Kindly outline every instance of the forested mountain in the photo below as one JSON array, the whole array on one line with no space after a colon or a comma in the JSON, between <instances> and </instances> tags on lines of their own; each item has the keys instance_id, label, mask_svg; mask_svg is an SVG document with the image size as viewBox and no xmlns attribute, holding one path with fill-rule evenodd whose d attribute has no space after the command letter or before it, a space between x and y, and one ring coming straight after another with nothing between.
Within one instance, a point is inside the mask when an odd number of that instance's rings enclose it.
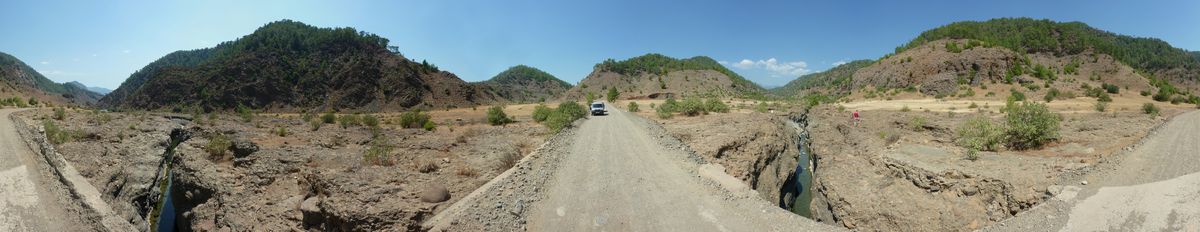
<instances>
[{"instance_id":1,"label":"forested mountain","mask_svg":"<svg viewBox=\"0 0 1200 232\"><path fill-rule=\"evenodd\" d=\"M849 91L852 83L852 76L857 70L875 63L871 60L857 60L837 66L825 71L803 75L796 79L789 82L783 86L775 88L769 90L770 93L780 96L787 97L794 97L803 93L804 90L815 88L824 88L828 90L845 91Z\"/></svg>"},{"instance_id":2,"label":"forested mountain","mask_svg":"<svg viewBox=\"0 0 1200 232\"><path fill-rule=\"evenodd\" d=\"M1001 46L1020 53L1051 53L1059 56L1080 54L1086 51L1109 55L1121 62L1138 70L1194 87L1200 80L1200 54L1173 47L1160 39L1131 37L1097 29L1080 22L1056 22L1049 20L1038 20L1027 18L999 18L981 22L977 21L956 22L921 33L918 37L904 45L896 48L896 54L932 41L943 39L965 39L978 40L984 43Z\"/></svg>"},{"instance_id":3,"label":"forested mountain","mask_svg":"<svg viewBox=\"0 0 1200 232\"><path fill-rule=\"evenodd\" d=\"M557 98L566 91L572 87L569 83L561 80L550 74L538 69L524 65L518 65L509 68L486 81L480 82L480 84L487 86L499 96L504 99L506 99L516 102L531 102Z\"/></svg>"},{"instance_id":4,"label":"forested mountain","mask_svg":"<svg viewBox=\"0 0 1200 232\"><path fill-rule=\"evenodd\" d=\"M293 110L362 110L366 111L463 106L496 101L494 94L479 86L471 85L427 62L418 63L405 58L394 48L387 47L388 39L350 28L320 28L289 20L270 23L239 39L222 43L212 48L171 53L136 72L117 89L102 101L107 106L119 108L153 109L222 110L243 106L260 109L286 111Z\"/></svg>"},{"instance_id":5,"label":"forested mountain","mask_svg":"<svg viewBox=\"0 0 1200 232\"><path fill-rule=\"evenodd\" d=\"M4 95L11 95L26 98L41 98L42 101L52 101L60 103L65 103L83 105L94 104L102 95L88 91L84 88L68 84L57 83L50 80L19 59L6 53L0 52L0 81L3 85L3 92L8 93Z\"/></svg>"},{"instance_id":6,"label":"forested mountain","mask_svg":"<svg viewBox=\"0 0 1200 232\"><path fill-rule=\"evenodd\" d=\"M609 88L615 88L622 98L662 98L692 96L707 97L725 96L730 97L761 97L764 91L760 86L748 80L706 56L700 56L684 59L678 59L654 53L644 55L620 61L609 59L594 65L594 70L565 96L571 100L582 99L589 93L594 95L607 93Z\"/></svg>"},{"instance_id":7,"label":"forested mountain","mask_svg":"<svg viewBox=\"0 0 1200 232\"><path fill-rule=\"evenodd\" d=\"M736 73L726 68L714 60L706 56L697 56L685 59L678 59L655 53L651 53L644 55L620 61L608 59L594 66L595 70L608 71L626 75L636 75L639 73L644 73L660 75L665 75L669 72L673 71L690 70L712 70L724 74L734 81L734 83L740 87L756 89L762 89L758 85L748 80Z\"/></svg>"}]
</instances>

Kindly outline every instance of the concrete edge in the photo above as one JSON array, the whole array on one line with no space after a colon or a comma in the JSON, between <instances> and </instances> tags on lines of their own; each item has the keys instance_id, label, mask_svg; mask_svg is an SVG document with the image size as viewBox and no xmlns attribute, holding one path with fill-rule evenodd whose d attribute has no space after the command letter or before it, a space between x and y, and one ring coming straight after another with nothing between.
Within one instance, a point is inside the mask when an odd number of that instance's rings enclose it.
<instances>
[{"instance_id":1,"label":"concrete edge","mask_svg":"<svg viewBox=\"0 0 1200 232\"><path fill-rule=\"evenodd\" d=\"M9 115L9 120L12 120L22 138L42 159L50 168L55 177L68 191L71 195L69 199L80 205L85 207L84 209L100 217L102 226L108 231L138 231L137 228L114 213L109 205L101 198L102 194L74 169L49 143L41 126L30 126L15 113Z\"/></svg>"}]
</instances>

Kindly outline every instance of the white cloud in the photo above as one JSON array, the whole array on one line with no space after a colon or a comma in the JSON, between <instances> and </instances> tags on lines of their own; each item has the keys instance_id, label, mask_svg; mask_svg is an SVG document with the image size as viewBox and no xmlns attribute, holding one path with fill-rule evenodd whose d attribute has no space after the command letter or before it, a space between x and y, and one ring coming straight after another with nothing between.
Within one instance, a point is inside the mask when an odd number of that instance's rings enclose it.
<instances>
[{"instance_id":1,"label":"white cloud","mask_svg":"<svg viewBox=\"0 0 1200 232\"><path fill-rule=\"evenodd\" d=\"M99 56L97 55L99 54L93 54L90 56L95 57Z\"/></svg>"},{"instance_id":2,"label":"white cloud","mask_svg":"<svg viewBox=\"0 0 1200 232\"><path fill-rule=\"evenodd\" d=\"M793 77L805 74L812 71L807 67L807 63L803 61L785 62L781 62L775 58L768 58L770 59L754 61L748 59L744 59L739 62L733 64L732 66L741 69L762 69L768 71L772 77Z\"/></svg>"},{"instance_id":3,"label":"white cloud","mask_svg":"<svg viewBox=\"0 0 1200 232\"><path fill-rule=\"evenodd\" d=\"M835 62L832 64L834 67L842 65L847 63L848 62L844 60L840 60L836 62Z\"/></svg>"},{"instance_id":4,"label":"white cloud","mask_svg":"<svg viewBox=\"0 0 1200 232\"><path fill-rule=\"evenodd\" d=\"M131 52L130 50L124 50L121 52L127 54Z\"/></svg>"},{"instance_id":5,"label":"white cloud","mask_svg":"<svg viewBox=\"0 0 1200 232\"><path fill-rule=\"evenodd\" d=\"M729 62L725 61L718 61L719 64L725 65L729 65Z\"/></svg>"},{"instance_id":6,"label":"white cloud","mask_svg":"<svg viewBox=\"0 0 1200 232\"><path fill-rule=\"evenodd\" d=\"M40 64L45 65L47 65L51 63L47 61L46 61L41 61Z\"/></svg>"}]
</instances>

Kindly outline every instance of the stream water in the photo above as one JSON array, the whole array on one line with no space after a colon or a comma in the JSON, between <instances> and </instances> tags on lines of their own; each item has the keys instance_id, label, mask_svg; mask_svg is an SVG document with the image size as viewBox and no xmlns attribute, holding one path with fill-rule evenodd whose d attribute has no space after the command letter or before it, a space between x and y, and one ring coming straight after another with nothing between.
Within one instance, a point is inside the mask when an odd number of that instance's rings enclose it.
<instances>
[{"instance_id":1,"label":"stream water","mask_svg":"<svg viewBox=\"0 0 1200 232\"><path fill-rule=\"evenodd\" d=\"M792 212L805 217L812 218L812 213L810 208L813 198L812 184L813 172L811 153L806 145L808 144L808 134L796 121L789 124L797 131L800 136L797 140L797 147L799 151L798 157L798 161L793 174L793 178L788 179L795 182L788 184L794 186L796 193L794 201L789 210Z\"/></svg>"}]
</instances>

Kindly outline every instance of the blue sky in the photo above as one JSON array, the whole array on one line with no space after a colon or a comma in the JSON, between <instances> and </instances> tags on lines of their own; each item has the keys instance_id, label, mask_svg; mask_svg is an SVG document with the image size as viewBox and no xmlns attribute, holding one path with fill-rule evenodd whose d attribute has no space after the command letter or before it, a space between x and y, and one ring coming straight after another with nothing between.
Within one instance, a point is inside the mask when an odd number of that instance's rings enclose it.
<instances>
[{"instance_id":1,"label":"blue sky","mask_svg":"<svg viewBox=\"0 0 1200 232\"><path fill-rule=\"evenodd\" d=\"M21 0L5 2L0 10L0 51L16 56L57 82L78 80L90 86L114 88L136 70L170 52L208 47L238 38L273 20L291 19L322 27L352 27L389 38L408 58L428 60L468 81L482 81L513 65L524 64L540 68L573 84L591 72L594 64L608 58L623 59L651 52L677 57L705 55L726 63L731 69L764 86L782 85L800 74L828 69L840 61L878 58L927 29L957 21L1010 17L1046 18L1058 21L1081 21L1098 28L1127 35L1160 38L1179 48L1200 51L1200 1L705 1L520 1L99 1Z\"/></svg>"}]
</instances>

